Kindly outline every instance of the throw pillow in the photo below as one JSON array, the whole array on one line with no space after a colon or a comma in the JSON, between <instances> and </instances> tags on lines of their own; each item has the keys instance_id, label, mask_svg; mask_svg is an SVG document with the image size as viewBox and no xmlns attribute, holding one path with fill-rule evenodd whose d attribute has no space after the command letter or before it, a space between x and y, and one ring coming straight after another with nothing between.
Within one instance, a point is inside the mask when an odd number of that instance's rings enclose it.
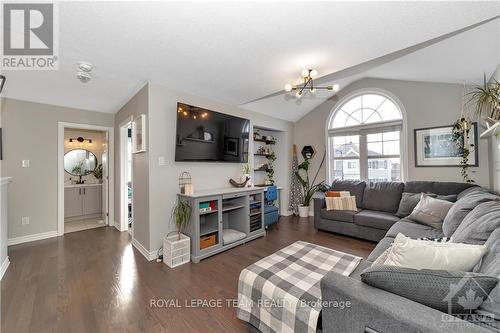
<instances>
[{"instance_id":1,"label":"throw pillow","mask_svg":"<svg viewBox=\"0 0 500 333\"><path fill-rule=\"evenodd\" d=\"M458 271L471 271L479 262L488 249L483 245L475 245L446 242L434 242L415 240L405 236L399 232L394 241L384 265L388 265L420 269L428 269Z\"/></svg>"},{"instance_id":2,"label":"throw pillow","mask_svg":"<svg viewBox=\"0 0 500 333\"><path fill-rule=\"evenodd\" d=\"M444 312L451 310L451 314L455 314L470 313L470 310L475 310L488 295L498 283L498 278L476 273L466 272L451 272L440 270L419 270L408 268L389 266L378 266L374 267L370 267L361 274L361 280L366 283L374 287L382 289ZM473 295L474 299L472 306L466 301L470 299L469 295Z\"/></svg>"},{"instance_id":3,"label":"throw pillow","mask_svg":"<svg viewBox=\"0 0 500 333\"><path fill-rule=\"evenodd\" d=\"M341 197L350 196L350 192L348 191L328 191L325 193L325 197Z\"/></svg>"},{"instance_id":4,"label":"throw pillow","mask_svg":"<svg viewBox=\"0 0 500 333\"><path fill-rule=\"evenodd\" d=\"M420 200L422 192L420 193L415 193L403 192L402 196L396 216L401 217L405 217L410 215ZM458 199L456 194L448 195L438 195L431 193L426 193L427 195L441 200L445 200L450 202L454 202Z\"/></svg>"},{"instance_id":5,"label":"throw pillow","mask_svg":"<svg viewBox=\"0 0 500 333\"><path fill-rule=\"evenodd\" d=\"M445 200L435 199L428 195L422 193L421 198L419 202L413 211L408 218L422 224L430 226L436 229L441 229L443 221L451 207L453 206L453 203Z\"/></svg>"},{"instance_id":6,"label":"throw pillow","mask_svg":"<svg viewBox=\"0 0 500 333\"><path fill-rule=\"evenodd\" d=\"M485 244L489 252L482 258L480 266L475 268L474 272L496 277L500 278L500 228L497 228L490 236ZM480 307L481 314L493 314L496 319L500 318L500 284L495 287L495 288L489 295L488 299L486 299Z\"/></svg>"},{"instance_id":7,"label":"throw pillow","mask_svg":"<svg viewBox=\"0 0 500 333\"><path fill-rule=\"evenodd\" d=\"M356 200L354 196L349 196L345 197L325 197L326 207L327 210L340 210L357 211Z\"/></svg>"},{"instance_id":8,"label":"throw pillow","mask_svg":"<svg viewBox=\"0 0 500 333\"><path fill-rule=\"evenodd\" d=\"M489 202L481 203L472 210L464 219L452 236L453 241L456 242L471 244L484 244L495 229L500 228L500 201L491 201Z\"/></svg>"}]
</instances>

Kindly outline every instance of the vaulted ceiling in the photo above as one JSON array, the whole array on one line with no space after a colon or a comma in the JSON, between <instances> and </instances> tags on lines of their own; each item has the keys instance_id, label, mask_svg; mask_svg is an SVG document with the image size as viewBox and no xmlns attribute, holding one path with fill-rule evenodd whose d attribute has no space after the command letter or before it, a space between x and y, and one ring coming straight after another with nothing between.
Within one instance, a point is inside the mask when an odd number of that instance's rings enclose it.
<instances>
[{"instance_id":1,"label":"vaulted ceiling","mask_svg":"<svg viewBox=\"0 0 500 333\"><path fill-rule=\"evenodd\" d=\"M458 83L479 83L484 73L490 76L500 61L500 18L477 25L500 14L500 2L425 2L303 2L209 2L192 3L164 2L59 2L59 49L60 67L58 71L5 71L7 82L2 96L103 112L116 112L145 82L150 81L178 90L224 102L292 121L299 119L325 100L332 93L319 93L313 98L305 98L298 102L281 91L285 83L299 79L300 70L307 67L317 69L324 83L338 83L343 87L355 80L366 76L410 80ZM86 60L95 66L93 79L84 85L76 79L76 61Z\"/></svg>"}]
</instances>

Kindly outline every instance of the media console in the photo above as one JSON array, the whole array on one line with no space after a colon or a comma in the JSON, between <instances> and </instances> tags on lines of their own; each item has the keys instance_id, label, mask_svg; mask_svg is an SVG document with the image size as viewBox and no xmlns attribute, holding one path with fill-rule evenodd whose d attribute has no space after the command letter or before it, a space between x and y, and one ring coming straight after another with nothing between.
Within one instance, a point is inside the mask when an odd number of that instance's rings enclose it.
<instances>
[{"instance_id":1,"label":"media console","mask_svg":"<svg viewBox=\"0 0 500 333\"><path fill-rule=\"evenodd\" d=\"M196 263L203 259L265 235L264 222L264 192L266 188L258 187L247 187L243 188L226 188L214 190L200 191L190 195L178 194L180 200L188 201L192 209L191 218L183 233L191 238L191 260Z\"/></svg>"}]
</instances>

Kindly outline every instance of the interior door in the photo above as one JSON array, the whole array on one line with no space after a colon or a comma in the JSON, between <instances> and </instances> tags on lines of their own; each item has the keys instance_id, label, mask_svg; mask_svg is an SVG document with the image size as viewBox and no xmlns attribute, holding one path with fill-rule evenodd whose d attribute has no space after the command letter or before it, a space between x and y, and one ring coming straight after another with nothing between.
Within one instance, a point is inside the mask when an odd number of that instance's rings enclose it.
<instances>
[{"instance_id":1,"label":"interior door","mask_svg":"<svg viewBox=\"0 0 500 333\"><path fill-rule=\"evenodd\" d=\"M109 165L108 161L109 139L109 133L110 132L106 131L105 136L105 148L102 154L101 158L103 171L102 188L102 199L103 215L103 219L108 226L109 224L109 199L108 201L109 195L109 169L108 171Z\"/></svg>"}]
</instances>

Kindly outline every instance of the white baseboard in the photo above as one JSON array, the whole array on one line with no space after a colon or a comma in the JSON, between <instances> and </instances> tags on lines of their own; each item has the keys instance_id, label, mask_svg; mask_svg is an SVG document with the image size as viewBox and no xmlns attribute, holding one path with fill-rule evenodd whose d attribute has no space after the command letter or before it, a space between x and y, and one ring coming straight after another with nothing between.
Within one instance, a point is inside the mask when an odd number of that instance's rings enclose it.
<instances>
[{"instance_id":1,"label":"white baseboard","mask_svg":"<svg viewBox=\"0 0 500 333\"><path fill-rule=\"evenodd\" d=\"M8 239L7 245L9 246L29 242L41 240L58 236L58 232L56 229L55 231L51 231L47 232L24 236L17 237Z\"/></svg>"},{"instance_id":2,"label":"white baseboard","mask_svg":"<svg viewBox=\"0 0 500 333\"><path fill-rule=\"evenodd\" d=\"M0 280L2 279L7 269L10 264L9 257L6 257L0 268Z\"/></svg>"},{"instance_id":3,"label":"white baseboard","mask_svg":"<svg viewBox=\"0 0 500 333\"><path fill-rule=\"evenodd\" d=\"M114 221L114 223L112 224L117 230L121 232L126 231L128 230L126 229L122 229L121 226L120 222Z\"/></svg>"},{"instance_id":4,"label":"white baseboard","mask_svg":"<svg viewBox=\"0 0 500 333\"><path fill-rule=\"evenodd\" d=\"M154 259L158 258L158 252L157 250L153 251L149 251L138 241L134 238L132 240L132 245L149 261L156 260Z\"/></svg>"}]
</instances>

